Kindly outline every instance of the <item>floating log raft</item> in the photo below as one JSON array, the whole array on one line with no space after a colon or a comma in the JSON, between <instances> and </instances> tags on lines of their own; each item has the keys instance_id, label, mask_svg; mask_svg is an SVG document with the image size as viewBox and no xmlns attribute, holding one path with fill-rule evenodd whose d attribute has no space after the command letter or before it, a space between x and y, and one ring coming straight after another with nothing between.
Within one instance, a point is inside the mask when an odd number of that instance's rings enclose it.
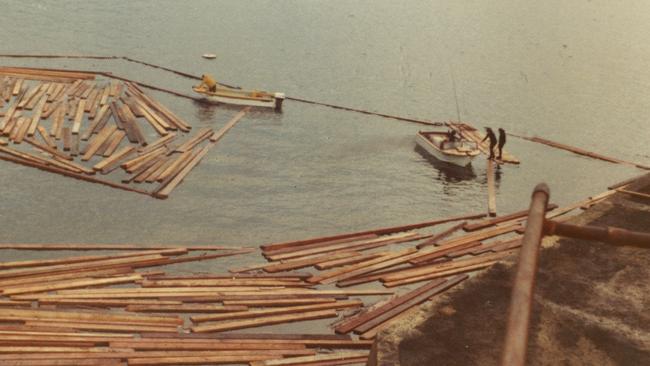
<instances>
[{"instance_id":1,"label":"floating log raft","mask_svg":"<svg viewBox=\"0 0 650 366\"><path fill-rule=\"evenodd\" d=\"M167 198L218 140L244 116L247 110L242 110L216 134L209 128L203 129L192 136L188 134L192 127L167 108L146 94L136 85L130 82L108 81L112 74L69 70L8 67L0 67L0 100L8 106L0 106L0 132L13 143L15 151L0 150L0 159L83 180L129 191L146 194L158 198ZM155 186L149 190L133 187L133 183ZM121 183L114 182L113 175L125 175ZM106 179L91 177L96 172L107 175ZM28 142L39 154L26 148L23 142ZM134 159L133 154L140 164L123 164ZM151 144L152 135L163 136ZM174 140L180 137L185 137L180 144ZM125 169L121 172L117 171L120 166Z\"/></svg>"}]
</instances>

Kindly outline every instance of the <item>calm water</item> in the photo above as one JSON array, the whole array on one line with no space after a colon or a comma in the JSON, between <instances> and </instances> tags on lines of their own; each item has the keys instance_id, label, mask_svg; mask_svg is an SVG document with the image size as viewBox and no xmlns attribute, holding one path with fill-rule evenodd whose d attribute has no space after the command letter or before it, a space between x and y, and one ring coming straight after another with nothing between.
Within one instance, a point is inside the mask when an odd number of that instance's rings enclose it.
<instances>
[{"instance_id":1,"label":"calm water","mask_svg":"<svg viewBox=\"0 0 650 366\"><path fill-rule=\"evenodd\" d=\"M518 134L538 135L628 160L650 163L647 90L650 85L649 2L629 1L622 5L607 1L569 2L554 0L533 4L515 1L252 1L92 1L0 1L0 53L43 53L124 55L196 74L211 72L220 81L248 87L284 91L289 95L398 115L436 120L457 119L451 73L455 75L461 118L475 125L501 127ZM408 223L486 210L485 161L479 158L470 170L452 169L426 159L415 148L414 135L421 126L288 101L282 114L257 111L249 115L219 143L168 200L162 201L1 162L0 181L2 202L0 242L108 242L258 245L262 243ZM532 187L542 180L550 184L553 201L562 205L602 191L609 184L641 173L633 168L600 162L511 137L506 148L523 161L520 166L503 166L499 172L497 205L502 214L526 207ZM187 93L192 80L122 61L0 59L0 64L103 70ZM220 128L236 111L232 109L202 106L177 97L149 92L193 125ZM257 255L233 259L231 265L261 261ZM203 60L200 55L207 52L219 55L215 61ZM193 267L221 266L215 261Z\"/></svg>"}]
</instances>

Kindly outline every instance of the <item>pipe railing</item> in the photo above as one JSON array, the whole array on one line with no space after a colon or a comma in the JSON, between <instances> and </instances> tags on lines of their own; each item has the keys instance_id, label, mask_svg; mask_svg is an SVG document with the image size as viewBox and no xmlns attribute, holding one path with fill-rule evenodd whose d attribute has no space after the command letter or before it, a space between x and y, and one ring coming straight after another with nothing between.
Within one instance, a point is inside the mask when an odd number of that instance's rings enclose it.
<instances>
[{"instance_id":1,"label":"pipe railing","mask_svg":"<svg viewBox=\"0 0 650 366\"><path fill-rule=\"evenodd\" d=\"M536 186L533 192L527 221L511 296L505 342L501 362L501 366L523 366L525 363L534 286L538 263L539 250L543 236L548 235L554 235L601 242L623 246L634 246L644 248L650 248L650 234L612 227L584 226L574 225L545 219L545 214L550 194L546 184L542 183Z\"/></svg>"},{"instance_id":2,"label":"pipe railing","mask_svg":"<svg viewBox=\"0 0 650 366\"><path fill-rule=\"evenodd\" d=\"M512 291L505 343L502 357L501 366L521 366L525 363L528 334L534 284L538 262L539 248L543 233L545 215L550 193L547 185L543 183L537 185L533 191L526 228L524 233L515 280Z\"/></svg>"}]
</instances>

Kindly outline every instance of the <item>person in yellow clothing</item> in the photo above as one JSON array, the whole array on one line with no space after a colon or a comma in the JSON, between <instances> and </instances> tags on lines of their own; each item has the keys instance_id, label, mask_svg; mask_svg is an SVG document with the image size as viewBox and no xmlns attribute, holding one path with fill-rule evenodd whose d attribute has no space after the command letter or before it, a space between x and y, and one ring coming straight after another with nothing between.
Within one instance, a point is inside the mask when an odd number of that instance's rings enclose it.
<instances>
[{"instance_id":1,"label":"person in yellow clothing","mask_svg":"<svg viewBox=\"0 0 650 366\"><path fill-rule=\"evenodd\" d=\"M200 85L201 86L205 87L211 92L216 92L217 83L211 75L207 74L203 74L202 77L202 81Z\"/></svg>"}]
</instances>

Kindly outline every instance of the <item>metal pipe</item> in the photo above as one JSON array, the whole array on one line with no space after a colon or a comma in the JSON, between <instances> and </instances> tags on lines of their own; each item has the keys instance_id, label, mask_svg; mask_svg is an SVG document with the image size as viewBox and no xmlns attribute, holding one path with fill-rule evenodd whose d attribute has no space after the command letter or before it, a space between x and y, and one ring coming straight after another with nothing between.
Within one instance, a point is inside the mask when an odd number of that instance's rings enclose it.
<instances>
[{"instance_id":1,"label":"metal pipe","mask_svg":"<svg viewBox=\"0 0 650 366\"><path fill-rule=\"evenodd\" d=\"M529 325L535 276L537 268L540 243L543 235L544 218L550 194L548 186L544 183L540 183L535 188L532 195L526 227L524 235L515 279L512 291L505 343L501 361L501 366L521 366L525 364Z\"/></svg>"},{"instance_id":2,"label":"metal pipe","mask_svg":"<svg viewBox=\"0 0 650 366\"><path fill-rule=\"evenodd\" d=\"M556 235L587 240L598 241L616 245L634 246L644 248L650 248L650 234L646 233L632 231L624 229L606 226L602 227L594 226L580 226L548 220L544 222L544 229L545 235Z\"/></svg>"}]
</instances>

